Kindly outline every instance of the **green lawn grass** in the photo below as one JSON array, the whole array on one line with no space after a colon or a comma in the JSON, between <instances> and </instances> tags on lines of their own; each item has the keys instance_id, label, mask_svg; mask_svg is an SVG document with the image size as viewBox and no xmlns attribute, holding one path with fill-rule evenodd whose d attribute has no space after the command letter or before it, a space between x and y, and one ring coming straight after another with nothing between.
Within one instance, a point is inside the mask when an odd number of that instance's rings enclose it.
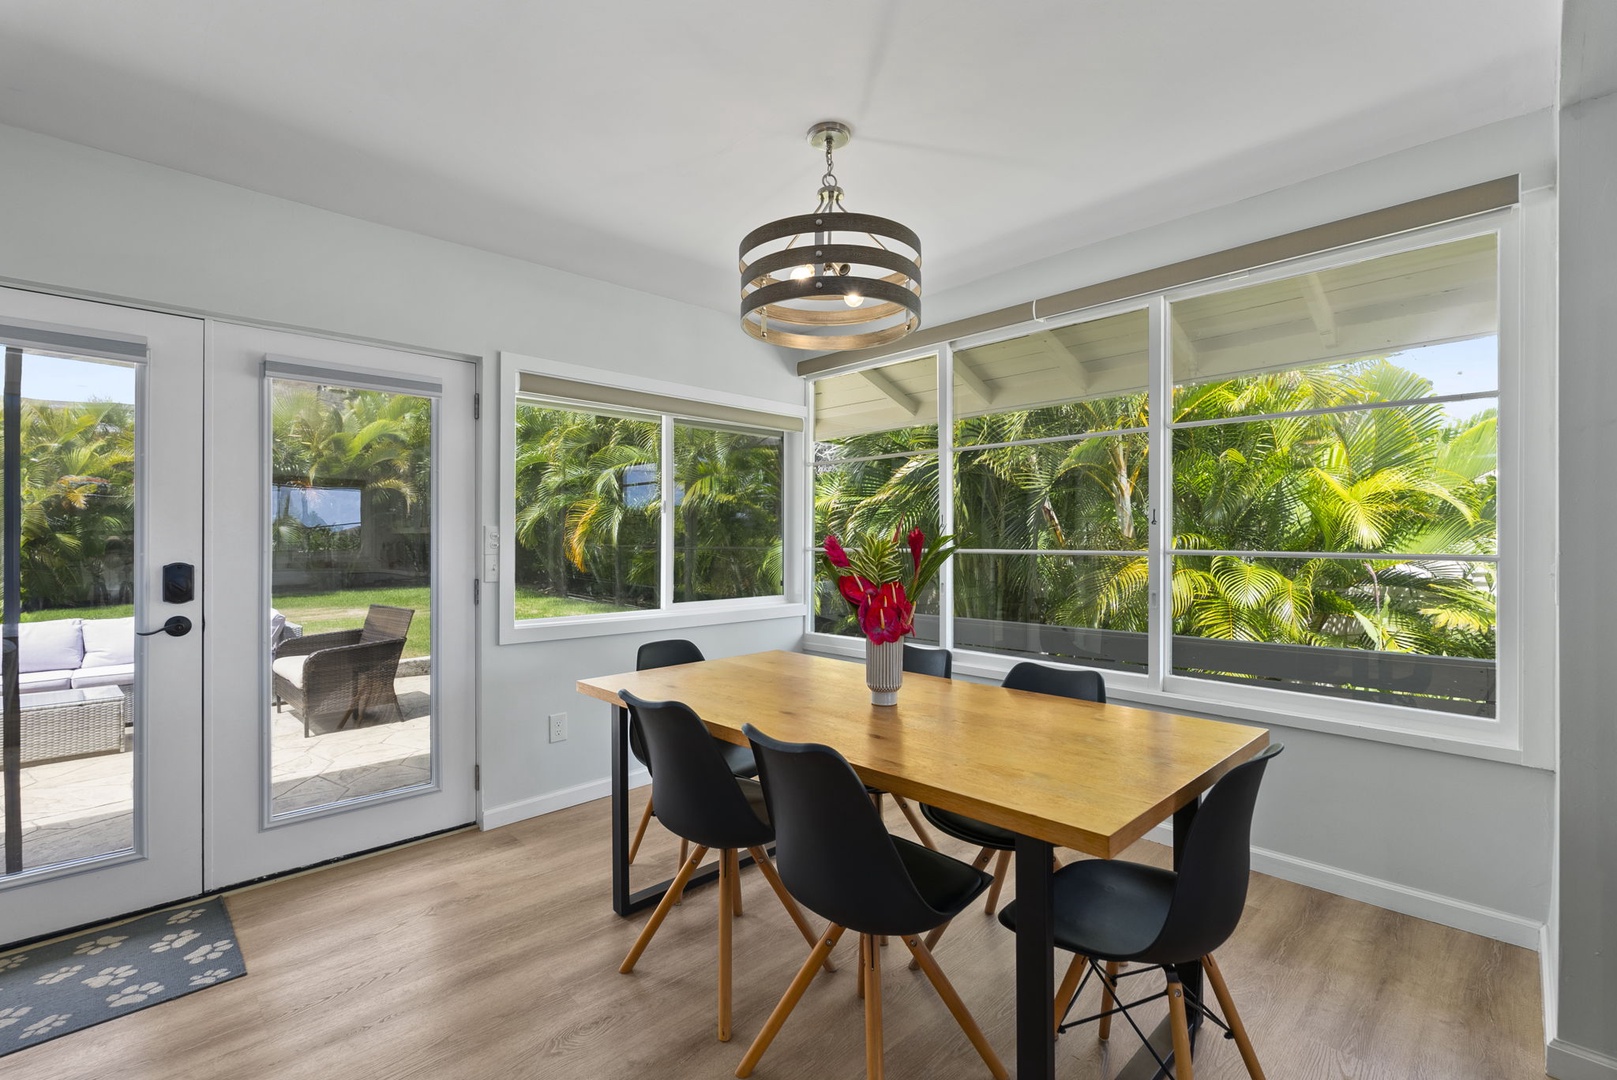
<instances>
[{"instance_id":1,"label":"green lawn grass","mask_svg":"<svg viewBox=\"0 0 1617 1080\"><path fill-rule=\"evenodd\" d=\"M338 590L321 593L274 596L272 605L294 623L301 624L305 635L356 628L362 626L370 603L409 608L415 610L402 655L408 657L429 655L431 630L429 588L423 587ZM518 587L515 606L517 620L632 610L626 606L551 596L530 588ZM21 622L35 622L70 618L103 619L130 617L133 613L133 604L88 608L54 609L21 613Z\"/></svg>"}]
</instances>

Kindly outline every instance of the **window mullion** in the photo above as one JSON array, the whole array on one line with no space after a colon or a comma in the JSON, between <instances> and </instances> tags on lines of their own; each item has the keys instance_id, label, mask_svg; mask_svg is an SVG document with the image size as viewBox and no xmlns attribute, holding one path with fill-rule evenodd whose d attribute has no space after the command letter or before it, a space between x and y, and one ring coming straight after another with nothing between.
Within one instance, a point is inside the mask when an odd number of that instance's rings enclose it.
<instances>
[{"instance_id":1,"label":"window mullion","mask_svg":"<svg viewBox=\"0 0 1617 1080\"><path fill-rule=\"evenodd\" d=\"M661 497L659 571L659 608L667 610L673 606L675 578L674 566L675 542L675 522L677 482L674 463L674 418L666 414L661 417L659 458L660 462L659 472Z\"/></svg>"},{"instance_id":2,"label":"window mullion","mask_svg":"<svg viewBox=\"0 0 1617 1080\"><path fill-rule=\"evenodd\" d=\"M953 442L954 402L953 353L949 343L942 343L938 350L937 401L938 441L939 527L942 536L954 533L954 471ZM954 642L954 558L945 561L939 573L939 645L952 650Z\"/></svg>"},{"instance_id":3,"label":"window mullion","mask_svg":"<svg viewBox=\"0 0 1617 1080\"><path fill-rule=\"evenodd\" d=\"M1172 432L1171 375L1168 326L1169 302L1159 294L1148 306L1148 421L1149 439L1148 466L1150 519L1149 532L1149 608L1147 674L1151 690L1160 690L1171 669L1172 611L1172 537L1171 464Z\"/></svg>"}]
</instances>

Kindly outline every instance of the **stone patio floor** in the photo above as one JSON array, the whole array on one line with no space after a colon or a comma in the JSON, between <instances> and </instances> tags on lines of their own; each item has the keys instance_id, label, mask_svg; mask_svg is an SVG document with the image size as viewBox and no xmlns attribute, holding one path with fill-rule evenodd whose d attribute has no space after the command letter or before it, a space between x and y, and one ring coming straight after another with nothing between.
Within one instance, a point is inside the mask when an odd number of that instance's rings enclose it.
<instances>
[{"instance_id":1,"label":"stone patio floor","mask_svg":"<svg viewBox=\"0 0 1617 1080\"><path fill-rule=\"evenodd\" d=\"M405 721L373 724L304 738L302 723L289 707L268 710L272 731L272 795L276 812L298 810L428 782L430 770L430 676L423 675L397 679L396 686ZM24 767L20 776L23 813L23 866L32 869L131 848L133 833L131 789L134 754L123 752ZM4 809L0 805L0 830L4 822Z\"/></svg>"}]
</instances>

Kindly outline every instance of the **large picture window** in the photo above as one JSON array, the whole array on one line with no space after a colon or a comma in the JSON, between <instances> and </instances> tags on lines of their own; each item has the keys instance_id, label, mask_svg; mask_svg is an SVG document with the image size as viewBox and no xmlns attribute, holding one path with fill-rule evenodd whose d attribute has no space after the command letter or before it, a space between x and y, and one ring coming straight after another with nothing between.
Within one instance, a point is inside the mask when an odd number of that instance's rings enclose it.
<instances>
[{"instance_id":1,"label":"large picture window","mask_svg":"<svg viewBox=\"0 0 1617 1080\"><path fill-rule=\"evenodd\" d=\"M1500 496L1501 378L1501 226L1477 225L1299 264L1215 281L1015 329L873 368L824 376L814 384L815 545L829 532L905 522L954 532L960 545L917 632L966 653L1039 658L1099 667L1140 681L1140 690L1232 700L1231 693L1283 691L1493 721L1499 714ZM855 634L834 591L818 578L816 631Z\"/></svg>"},{"instance_id":2,"label":"large picture window","mask_svg":"<svg viewBox=\"0 0 1617 1080\"><path fill-rule=\"evenodd\" d=\"M707 408L708 415L685 415L679 401L599 387L600 395L623 400L599 404L576 399L592 387L523 374L514 403L512 556L515 622L665 610L680 605L783 597L785 429L760 426L771 418L734 409Z\"/></svg>"}]
</instances>

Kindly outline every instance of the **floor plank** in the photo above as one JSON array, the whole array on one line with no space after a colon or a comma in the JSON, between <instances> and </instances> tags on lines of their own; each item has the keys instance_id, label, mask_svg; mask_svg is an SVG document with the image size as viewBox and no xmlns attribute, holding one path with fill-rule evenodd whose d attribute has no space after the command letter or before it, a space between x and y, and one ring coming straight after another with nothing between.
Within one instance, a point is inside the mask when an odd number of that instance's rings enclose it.
<instances>
[{"instance_id":1,"label":"floor plank","mask_svg":"<svg viewBox=\"0 0 1617 1080\"><path fill-rule=\"evenodd\" d=\"M623 921L609 910L608 805L601 801L486 833L467 832L235 893L227 900L251 974L247 977L0 1059L0 1077L34 1080L210 1080L227 1077L369 1080L728 1077L807 953L806 946L756 870L743 872L746 914L735 922L734 1040L716 1041L716 900L712 885L692 891L671 915L631 976L616 971L647 914ZM1244 922L1219 959L1269 1077L1285 1078L1469 1080L1544 1076L1539 968L1534 953L1260 875L1254 875ZM762 1080L863 1076L863 1012L855 994L857 938L848 934L838 948L839 972L818 977L754 1074ZM888 1075L895 1080L984 1076L988 1073L931 988L895 942L882 965ZM939 943L937 959L1003 1058L1014 1061L1013 938L976 906ZM1111 1079L1135 1051L1134 1035L1119 1021L1108 1046L1085 1027L1060 1038L1058 1076ZM653 823L636 864L637 885L666 877L678 859L678 842ZM1233 1042L1206 1037L1197 1048L1197 1080L1232 1080L1246 1075ZM1166 849L1142 842L1129 857L1165 864ZM1078 1008L1095 1010L1099 992L1090 986ZM909 826L891 809L889 827L907 836ZM645 790L630 801L638 816Z\"/></svg>"}]
</instances>

